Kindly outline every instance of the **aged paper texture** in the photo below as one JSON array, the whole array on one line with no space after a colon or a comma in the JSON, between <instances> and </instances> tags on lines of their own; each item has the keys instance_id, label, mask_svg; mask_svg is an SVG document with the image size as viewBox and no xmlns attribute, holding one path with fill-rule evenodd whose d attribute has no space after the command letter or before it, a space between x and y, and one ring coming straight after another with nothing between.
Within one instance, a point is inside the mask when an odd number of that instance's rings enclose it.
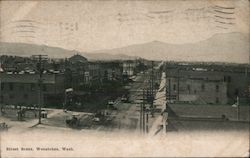
<instances>
[{"instance_id":1,"label":"aged paper texture","mask_svg":"<svg viewBox=\"0 0 250 158\"><path fill-rule=\"evenodd\" d=\"M86 0L0 0L0 157L6 158L75 157L250 157L250 53L249 28L250 0Z\"/></svg>"}]
</instances>

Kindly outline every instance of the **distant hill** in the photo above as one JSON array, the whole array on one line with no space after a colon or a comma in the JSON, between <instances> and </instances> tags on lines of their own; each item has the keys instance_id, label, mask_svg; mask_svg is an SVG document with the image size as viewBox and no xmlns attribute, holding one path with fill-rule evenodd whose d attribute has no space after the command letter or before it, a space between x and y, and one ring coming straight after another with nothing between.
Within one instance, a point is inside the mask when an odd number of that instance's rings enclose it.
<instances>
[{"instance_id":1,"label":"distant hill","mask_svg":"<svg viewBox=\"0 0 250 158\"><path fill-rule=\"evenodd\" d=\"M130 56L122 54L118 54L98 53L94 53L96 54L90 53L83 53L78 51L72 50L68 50L61 48L56 47L52 47L41 45L30 44L22 43L14 43L0 42L0 55L6 55L21 56L25 57L38 54L45 54L49 56L51 58L68 58L76 54L80 54L87 58L89 60L126 60L138 58L139 57Z\"/></svg>"},{"instance_id":2,"label":"distant hill","mask_svg":"<svg viewBox=\"0 0 250 158\"><path fill-rule=\"evenodd\" d=\"M69 57L73 55L78 53L77 51L73 51L60 48L56 47L51 47L43 45L39 45L22 43L14 43L0 42L0 55L9 55L24 56L28 56L40 54L45 54L52 58L60 58Z\"/></svg>"},{"instance_id":3,"label":"distant hill","mask_svg":"<svg viewBox=\"0 0 250 158\"><path fill-rule=\"evenodd\" d=\"M244 63L250 63L249 52L250 52L249 43L249 36L245 34L239 33L226 33L224 34L217 34L206 40L195 43L179 44L170 44L158 41L148 42L150 43L138 44L132 45L120 48L103 50L95 51L86 53L54 47L50 47L41 45L28 44L22 43L10 43L0 42L0 55L3 54L23 56L29 56L35 54L46 54L53 58L62 58L69 57L75 54L81 54L89 60L125 60L139 58L139 57L151 60L164 60L187 61L193 61L216 62L221 62Z\"/></svg>"},{"instance_id":4,"label":"distant hill","mask_svg":"<svg viewBox=\"0 0 250 158\"><path fill-rule=\"evenodd\" d=\"M224 34L217 34L206 40L195 43L179 44L170 44L158 41L154 41L149 43L139 44L129 46L115 49L95 51L91 53L96 53L125 54L131 56L136 55L134 56L139 56L146 59L155 60L166 60L189 61L222 62L245 63L249 63L249 54L250 50L249 45L249 36L245 34L239 33L226 33Z\"/></svg>"}]
</instances>

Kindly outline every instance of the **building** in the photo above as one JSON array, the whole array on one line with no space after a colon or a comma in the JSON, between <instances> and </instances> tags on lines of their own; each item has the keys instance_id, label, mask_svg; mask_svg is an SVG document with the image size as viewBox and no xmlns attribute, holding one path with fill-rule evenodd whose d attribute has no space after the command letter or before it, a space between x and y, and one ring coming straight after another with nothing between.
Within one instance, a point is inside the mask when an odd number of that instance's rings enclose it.
<instances>
[{"instance_id":1,"label":"building","mask_svg":"<svg viewBox=\"0 0 250 158\"><path fill-rule=\"evenodd\" d=\"M120 62L112 61L108 61L110 62L89 62L88 67L88 69L86 73L86 77L90 79L89 80L93 81L97 81L102 82L105 80L110 80L108 81L117 80L121 80L122 78L122 68Z\"/></svg>"},{"instance_id":2,"label":"building","mask_svg":"<svg viewBox=\"0 0 250 158\"><path fill-rule=\"evenodd\" d=\"M69 61L72 63L87 63L88 62L87 58L84 57L78 54L77 54L73 55L73 56L69 58Z\"/></svg>"},{"instance_id":3,"label":"building","mask_svg":"<svg viewBox=\"0 0 250 158\"><path fill-rule=\"evenodd\" d=\"M128 75L129 77L135 75L135 71L136 65L135 61L124 61L122 66L123 68L123 73L124 75Z\"/></svg>"},{"instance_id":4,"label":"building","mask_svg":"<svg viewBox=\"0 0 250 158\"><path fill-rule=\"evenodd\" d=\"M222 80L218 80L214 79L215 80L198 78L193 77L187 78L182 77L182 78L169 77L167 80L167 85L168 87L167 92L168 96L167 97L180 102L194 103L205 104L226 104L228 103L227 96L227 83Z\"/></svg>"},{"instance_id":5,"label":"building","mask_svg":"<svg viewBox=\"0 0 250 158\"><path fill-rule=\"evenodd\" d=\"M88 65L88 70L85 74L85 80L89 83L91 81L97 81L99 82L101 78L100 64L99 64L96 62L89 62Z\"/></svg>"},{"instance_id":6,"label":"building","mask_svg":"<svg viewBox=\"0 0 250 158\"><path fill-rule=\"evenodd\" d=\"M240 102L244 104L249 102L248 93L248 87L250 84L249 68L244 66L243 67L239 66L210 65L196 65L188 64L182 65L174 64L166 65L167 85L166 83L168 93L167 97L174 101L185 102L189 102L203 104L235 104L237 96L240 98Z\"/></svg>"},{"instance_id":7,"label":"building","mask_svg":"<svg viewBox=\"0 0 250 158\"><path fill-rule=\"evenodd\" d=\"M0 76L0 93L0 103L4 104L17 105L36 105L38 104L39 96L39 84L38 86L39 75L37 74L13 74L1 73ZM42 98L41 102L45 105L60 104L63 102L64 90L64 76L61 74L44 74L42 78L43 82L42 87Z\"/></svg>"}]
</instances>

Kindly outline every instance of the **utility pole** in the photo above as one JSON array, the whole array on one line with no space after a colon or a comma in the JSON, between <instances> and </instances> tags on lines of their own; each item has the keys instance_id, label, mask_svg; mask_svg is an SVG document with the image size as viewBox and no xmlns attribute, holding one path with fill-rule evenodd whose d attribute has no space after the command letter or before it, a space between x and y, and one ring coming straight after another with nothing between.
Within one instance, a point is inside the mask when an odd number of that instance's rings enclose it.
<instances>
[{"instance_id":1,"label":"utility pole","mask_svg":"<svg viewBox=\"0 0 250 158\"><path fill-rule=\"evenodd\" d=\"M163 124L163 133L166 133L167 132L167 128L168 122L167 123L168 119L167 121L168 117L167 105L169 104L166 102L164 111L163 112L162 122ZM164 69L163 71L165 71L165 81L167 81L167 71L166 67L167 69L166 64L165 62ZM165 82L165 86L166 92L165 90L166 101L167 101L167 82ZM169 82L170 84L170 79Z\"/></svg>"},{"instance_id":2,"label":"utility pole","mask_svg":"<svg viewBox=\"0 0 250 158\"><path fill-rule=\"evenodd\" d=\"M143 104L141 102L140 107L140 132L142 132L142 118L143 108Z\"/></svg>"},{"instance_id":3,"label":"utility pole","mask_svg":"<svg viewBox=\"0 0 250 158\"><path fill-rule=\"evenodd\" d=\"M143 96L142 109L142 120L143 126L142 124L143 132L144 134L145 132L145 89L143 89Z\"/></svg>"},{"instance_id":4,"label":"utility pole","mask_svg":"<svg viewBox=\"0 0 250 158\"><path fill-rule=\"evenodd\" d=\"M151 111L152 117L154 117L154 104L153 106L154 98L154 79L153 81L154 77L154 71L153 67L154 65L154 61L152 61L151 70L152 68L151 75L151 80L150 93L150 97Z\"/></svg>"},{"instance_id":5,"label":"utility pole","mask_svg":"<svg viewBox=\"0 0 250 158\"><path fill-rule=\"evenodd\" d=\"M132 76L131 70L131 66L129 61L128 60L129 71L128 69L129 73L129 77L131 75Z\"/></svg>"},{"instance_id":6,"label":"utility pole","mask_svg":"<svg viewBox=\"0 0 250 158\"><path fill-rule=\"evenodd\" d=\"M1 86L2 86L2 83L1 80L3 80L1 79L1 70L0 70L0 94L1 94L0 96L0 117L2 115L2 102L4 101L2 100L3 99L3 96L2 96L2 87ZM0 63L1 64L1 63ZM1 66L1 65L0 66ZM1 67L0 67L1 68Z\"/></svg>"},{"instance_id":7,"label":"utility pole","mask_svg":"<svg viewBox=\"0 0 250 158\"><path fill-rule=\"evenodd\" d=\"M37 70L39 74L38 85L39 89L38 90L38 98L39 114L39 119L38 124L41 124L41 113L42 99L43 101L42 96L42 91L43 79L42 81L43 69L44 69L43 66L43 62L48 59L47 55L32 55L32 57L37 60L38 60L37 66Z\"/></svg>"},{"instance_id":8,"label":"utility pole","mask_svg":"<svg viewBox=\"0 0 250 158\"><path fill-rule=\"evenodd\" d=\"M148 113L149 115L148 110L146 110L146 133L150 132L149 131L148 126Z\"/></svg>"},{"instance_id":9,"label":"utility pole","mask_svg":"<svg viewBox=\"0 0 250 158\"><path fill-rule=\"evenodd\" d=\"M169 77L169 81L168 85L169 83L168 88L169 89L168 92L169 99L168 99L170 102L171 98L171 79Z\"/></svg>"},{"instance_id":10,"label":"utility pole","mask_svg":"<svg viewBox=\"0 0 250 158\"><path fill-rule=\"evenodd\" d=\"M179 77L180 79L179 74L179 69L178 67L177 74L178 72L177 77L177 99L179 102Z\"/></svg>"},{"instance_id":11,"label":"utility pole","mask_svg":"<svg viewBox=\"0 0 250 158\"><path fill-rule=\"evenodd\" d=\"M0 59L0 115L2 115L2 105L3 107L2 103L3 105L3 101L2 88L2 81L1 74L3 71L2 66L2 62Z\"/></svg>"},{"instance_id":12,"label":"utility pole","mask_svg":"<svg viewBox=\"0 0 250 158\"><path fill-rule=\"evenodd\" d=\"M237 119L239 122L240 116L240 111L239 102L239 98L238 95L236 99L238 100L236 101L237 107Z\"/></svg>"}]
</instances>

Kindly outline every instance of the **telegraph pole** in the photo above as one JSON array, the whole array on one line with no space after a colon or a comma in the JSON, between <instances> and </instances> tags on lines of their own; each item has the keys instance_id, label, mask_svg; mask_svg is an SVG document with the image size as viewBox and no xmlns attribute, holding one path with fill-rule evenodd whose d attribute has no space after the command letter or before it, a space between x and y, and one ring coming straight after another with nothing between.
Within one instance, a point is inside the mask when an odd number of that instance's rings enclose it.
<instances>
[{"instance_id":1,"label":"telegraph pole","mask_svg":"<svg viewBox=\"0 0 250 158\"><path fill-rule=\"evenodd\" d=\"M3 71L2 66L2 62L0 59L0 95L1 93L0 98L0 115L2 115L2 110L3 106L2 108L3 104L2 106L3 103L3 99L2 90L2 81L1 74Z\"/></svg>"},{"instance_id":2,"label":"telegraph pole","mask_svg":"<svg viewBox=\"0 0 250 158\"><path fill-rule=\"evenodd\" d=\"M0 95L0 116L2 115L2 102L4 101L2 99L3 99L3 96L2 95ZM2 86L2 82L1 82L1 76L0 76L0 94L2 94L2 87L1 87ZM1 70L0 70L0 74L1 74ZM0 67L0 68L2 68ZM1 63L0 63L1 64ZM1 66L1 65L0 66Z\"/></svg>"},{"instance_id":3,"label":"telegraph pole","mask_svg":"<svg viewBox=\"0 0 250 158\"><path fill-rule=\"evenodd\" d=\"M179 82L180 78L179 73L179 69L178 67L177 74L178 72L177 81L177 99L179 102Z\"/></svg>"},{"instance_id":4,"label":"telegraph pole","mask_svg":"<svg viewBox=\"0 0 250 158\"><path fill-rule=\"evenodd\" d=\"M149 122L148 117L148 111L146 109L146 133L150 132L149 131L148 126L148 120Z\"/></svg>"},{"instance_id":5,"label":"telegraph pole","mask_svg":"<svg viewBox=\"0 0 250 158\"><path fill-rule=\"evenodd\" d=\"M142 132L142 118L143 108L143 104L141 102L140 107L140 132Z\"/></svg>"},{"instance_id":6,"label":"telegraph pole","mask_svg":"<svg viewBox=\"0 0 250 158\"><path fill-rule=\"evenodd\" d=\"M143 96L142 109L142 119L143 127L142 125L143 131L144 134L145 132L145 101L144 103L145 99L145 91L143 88Z\"/></svg>"},{"instance_id":7,"label":"telegraph pole","mask_svg":"<svg viewBox=\"0 0 250 158\"><path fill-rule=\"evenodd\" d=\"M131 66L129 61L128 60L129 71L128 75L129 74L130 77L130 73L132 77L131 68Z\"/></svg>"},{"instance_id":8,"label":"telegraph pole","mask_svg":"<svg viewBox=\"0 0 250 158\"><path fill-rule=\"evenodd\" d=\"M151 75L151 80L150 93L150 97L151 111L152 117L154 117L154 104L153 106L154 98L154 79L153 81L154 76L154 72L153 68L154 64L154 61L152 61L151 70L152 68Z\"/></svg>"},{"instance_id":9,"label":"telegraph pole","mask_svg":"<svg viewBox=\"0 0 250 158\"><path fill-rule=\"evenodd\" d=\"M239 102L239 98L238 95L236 99L237 101L236 100L237 108L237 119L239 122L240 116L240 111Z\"/></svg>"},{"instance_id":10,"label":"telegraph pole","mask_svg":"<svg viewBox=\"0 0 250 158\"><path fill-rule=\"evenodd\" d=\"M168 89L169 89L168 93L169 99L168 99L170 102L171 98L171 79L169 77L169 82Z\"/></svg>"},{"instance_id":11,"label":"telegraph pole","mask_svg":"<svg viewBox=\"0 0 250 158\"><path fill-rule=\"evenodd\" d=\"M38 85L39 89L38 90L38 98L39 114L39 119L38 124L41 124L41 114L42 98L42 91L43 79L42 81L43 69L44 69L43 66L43 62L48 59L47 55L33 55L32 57L37 60L38 60L37 66L37 70L39 74Z\"/></svg>"}]
</instances>

